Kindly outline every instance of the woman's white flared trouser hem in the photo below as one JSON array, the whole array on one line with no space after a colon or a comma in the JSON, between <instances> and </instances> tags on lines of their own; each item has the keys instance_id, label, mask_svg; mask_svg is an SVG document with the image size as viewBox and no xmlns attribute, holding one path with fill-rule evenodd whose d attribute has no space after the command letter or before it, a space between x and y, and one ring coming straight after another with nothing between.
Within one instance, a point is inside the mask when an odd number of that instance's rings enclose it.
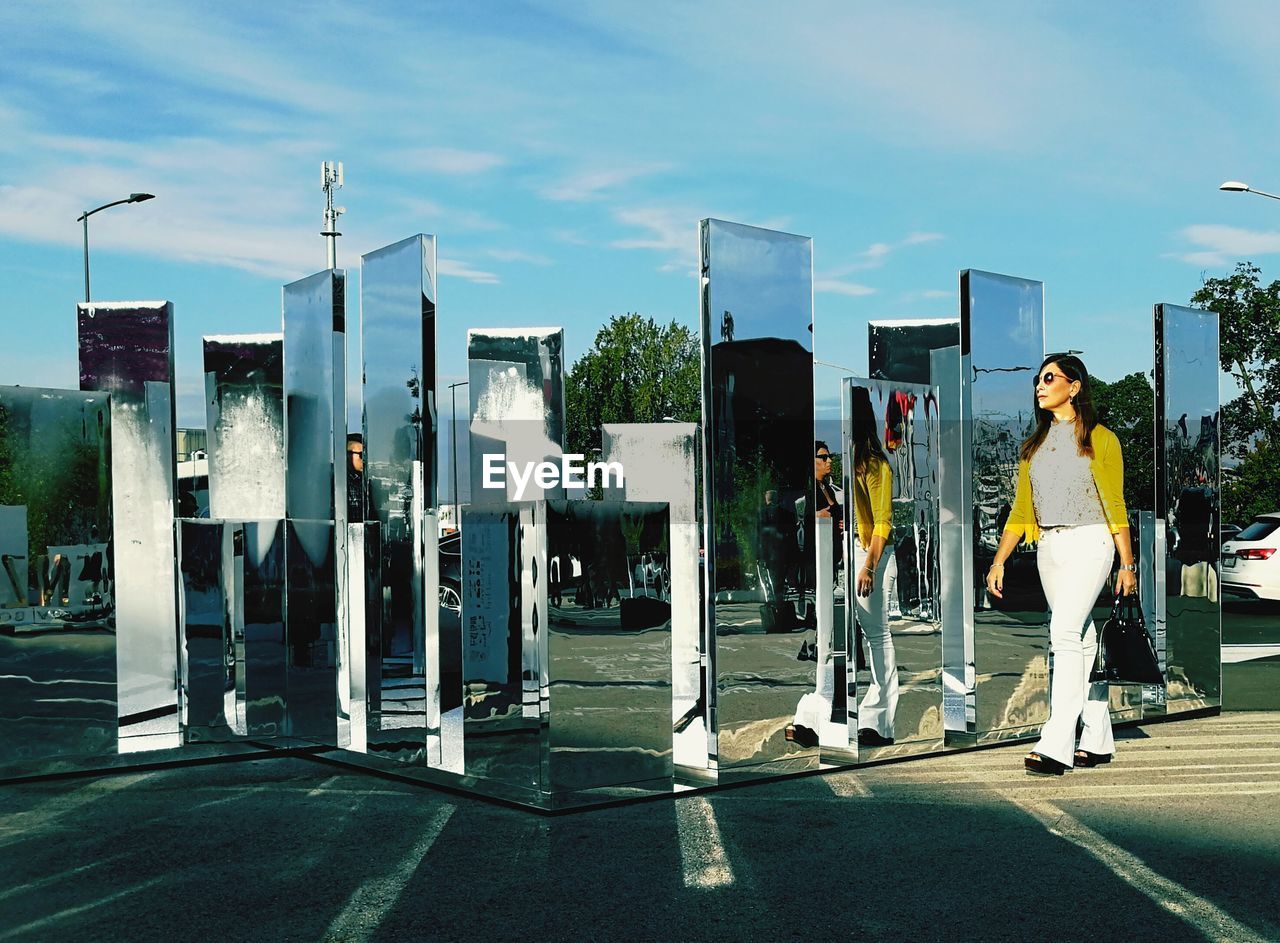
<instances>
[{"instance_id":1,"label":"woman's white flared trouser hem","mask_svg":"<svg viewBox=\"0 0 1280 943\"><path fill-rule=\"evenodd\" d=\"M1078 748L1096 754L1111 754L1114 750L1107 684L1090 684L1088 678L1097 653L1097 628L1092 617L1093 606L1110 574L1115 552L1114 541L1106 525L1097 524L1044 530L1038 545L1038 569L1051 613L1049 638L1054 660L1050 694L1050 714L1033 751L1071 767L1076 749L1076 723L1083 717L1083 728Z\"/></svg>"},{"instance_id":2,"label":"woman's white flared trouser hem","mask_svg":"<svg viewBox=\"0 0 1280 943\"><path fill-rule=\"evenodd\" d=\"M897 569L894 544L886 545L877 566L872 593L867 597L857 596L857 575L866 563L867 551L855 540L854 557L855 565L854 578L846 593L852 593L856 601L858 620L868 647L871 681L858 706L857 725L859 729L872 729L883 737L894 738L895 717L899 696L899 686L896 656L889 626L889 605L892 594L896 593Z\"/></svg>"}]
</instances>

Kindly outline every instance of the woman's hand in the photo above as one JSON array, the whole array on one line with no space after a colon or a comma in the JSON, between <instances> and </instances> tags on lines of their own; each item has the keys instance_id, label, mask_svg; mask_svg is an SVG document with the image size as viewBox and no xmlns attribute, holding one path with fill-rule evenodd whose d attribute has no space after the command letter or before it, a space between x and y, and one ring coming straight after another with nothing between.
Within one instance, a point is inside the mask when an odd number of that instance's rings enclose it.
<instances>
[{"instance_id":1,"label":"woman's hand","mask_svg":"<svg viewBox=\"0 0 1280 943\"><path fill-rule=\"evenodd\" d=\"M1137 592L1137 581L1136 574L1132 571L1122 569L1118 571L1115 582L1115 595L1129 595Z\"/></svg>"},{"instance_id":2,"label":"woman's hand","mask_svg":"<svg viewBox=\"0 0 1280 943\"><path fill-rule=\"evenodd\" d=\"M993 564L988 572L986 580L986 587L988 592L996 598L1002 599L1004 568L1003 564Z\"/></svg>"},{"instance_id":3,"label":"woman's hand","mask_svg":"<svg viewBox=\"0 0 1280 943\"><path fill-rule=\"evenodd\" d=\"M859 597L869 597L874 589L874 572L869 568L864 566L857 574L856 585L856 592Z\"/></svg>"}]
</instances>

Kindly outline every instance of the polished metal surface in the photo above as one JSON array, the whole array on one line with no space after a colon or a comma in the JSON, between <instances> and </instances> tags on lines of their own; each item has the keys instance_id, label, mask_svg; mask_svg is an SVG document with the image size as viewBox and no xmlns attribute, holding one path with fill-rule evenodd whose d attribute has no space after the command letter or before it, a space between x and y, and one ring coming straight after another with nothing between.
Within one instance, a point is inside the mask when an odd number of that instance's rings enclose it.
<instances>
[{"instance_id":1,"label":"polished metal surface","mask_svg":"<svg viewBox=\"0 0 1280 943\"><path fill-rule=\"evenodd\" d=\"M237 611L242 591L243 530L235 521L182 519L177 522L180 582L179 604L181 641L182 727L184 742L223 742L247 733L243 677L243 630L237 633Z\"/></svg>"},{"instance_id":2,"label":"polished metal surface","mask_svg":"<svg viewBox=\"0 0 1280 943\"><path fill-rule=\"evenodd\" d=\"M377 708L367 713L369 750L390 758L440 763L440 659L437 606L426 604L427 568L438 568L436 530L426 531L426 512L436 505L436 379L435 238L420 234L362 256L361 285L364 468L363 519L381 524L380 648L369 653L381 684Z\"/></svg>"},{"instance_id":3,"label":"polished metal surface","mask_svg":"<svg viewBox=\"0 0 1280 943\"><path fill-rule=\"evenodd\" d=\"M933 383L931 357L932 351L959 345L959 321L955 318L935 318L874 321L868 322L869 377L921 384Z\"/></svg>"},{"instance_id":4,"label":"polished metal surface","mask_svg":"<svg viewBox=\"0 0 1280 943\"><path fill-rule=\"evenodd\" d=\"M284 423L283 410L283 337L279 334L207 335L203 339L210 517L232 519L279 518L285 515Z\"/></svg>"},{"instance_id":5,"label":"polished metal surface","mask_svg":"<svg viewBox=\"0 0 1280 943\"><path fill-rule=\"evenodd\" d=\"M1156 368L1156 518L1164 522L1167 541L1164 656L1166 675L1166 714L1221 705L1221 598L1218 591L1220 570L1220 460L1219 325L1217 312L1161 304L1155 306ZM1157 712L1156 706L1147 705L1146 711Z\"/></svg>"},{"instance_id":6,"label":"polished metal surface","mask_svg":"<svg viewBox=\"0 0 1280 943\"><path fill-rule=\"evenodd\" d=\"M818 763L818 748L785 739L800 697L814 686L810 663L797 659L797 649L813 603L814 540L799 542L813 488L814 401L812 336L812 243L811 239L708 218L700 223L701 323L703 359L704 542L706 561L705 623L713 628L708 653L710 747L717 776L751 776L812 767Z\"/></svg>"},{"instance_id":7,"label":"polished metal surface","mask_svg":"<svg viewBox=\"0 0 1280 943\"><path fill-rule=\"evenodd\" d=\"M523 468L530 463L559 462L565 443L564 340L562 328L518 328L514 329L471 329L467 333L470 413L470 492L472 505L491 504L565 497L563 486L541 487L532 478L523 492L518 492L514 474L504 475L505 487L485 487L484 455L496 455Z\"/></svg>"},{"instance_id":8,"label":"polished metal surface","mask_svg":"<svg viewBox=\"0 0 1280 943\"><path fill-rule=\"evenodd\" d=\"M78 304L77 308L80 388L111 393L113 470L113 536L121 751L179 745L177 612L174 531L176 480L174 429L173 306L167 301Z\"/></svg>"},{"instance_id":9,"label":"polished metal surface","mask_svg":"<svg viewBox=\"0 0 1280 943\"><path fill-rule=\"evenodd\" d=\"M968 474L967 439L961 417L961 362L959 345L930 351L930 372L932 385L939 389L939 402L940 596L943 651L943 697L944 727L948 734L964 737L974 734L976 727L976 693L973 624L969 615L973 608L974 587L972 581L966 578L968 550L963 523L970 518L970 509L963 503Z\"/></svg>"},{"instance_id":10,"label":"polished metal surface","mask_svg":"<svg viewBox=\"0 0 1280 943\"><path fill-rule=\"evenodd\" d=\"M844 386L845 417L841 451L844 497L844 586L856 587L855 544L858 540L854 499L853 420L856 399L869 400L877 422L877 434L892 470L892 542L884 552L893 552L897 577L884 588L889 592L887 644L884 649L896 664L898 695L892 706L895 716L889 745L857 747L858 758L863 761L933 752L943 747L943 675L940 444L941 423L939 390L932 385L849 377ZM840 630L846 665L860 667L844 683L857 683L847 706L847 745L856 746L860 706L873 682L886 685L891 678L872 675L879 660L867 633L859 630L856 606L850 598Z\"/></svg>"},{"instance_id":11,"label":"polished metal surface","mask_svg":"<svg viewBox=\"0 0 1280 943\"><path fill-rule=\"evenodd\" d=\"M673 601L661 582L671 545L667 505L657 503L580 501L548 502L546 514L546 560L559 563L558 581L548 589L546 628L538 637L549 682L548 700L544 707L544 793L554 797L609 786L670 791L673 771L671 622Z\"/></svg>"},{"instance_id":12,"label":"polished metal surface","mask_svg":"<svg viewBox=\"0 0 1280 943\"><path fill-rule=\"evenodd\" d=\"M696 423L671 423L602 424L602 461L620 463L626 471L624 488L604 490L605 500L666 502L670 507L670 547L666 553L656 553L640 563L644 589L669 603L671 610L671 673L675 763L696 769L707 769L709 758L705 718L706 688L706 642L701 627L699 532L696 479L697 435ZM560 574L567 572L560 560Z\"/></svg>"},{"instance_id":13,"label":"polished metal surface","mask_svg":"<svg viewBox=\"0 0 1280 943\"><path fill-rule=\"evenodd\" d=\"M112 565L111 414L108 394L0 386L0 549L0 582L4 587L0 617L0 774L38 773L90 764L94 757L116 753L118 740L117 639L114 623L114 569Z\"/></svg>"},{"instance_id":14,"label":"polished metal surface","mask_svg":"<svg viewBox=\"0 0 1280 943\"><path fill-rule=\"evenodd\" d=\"M345 272L329 269L283 287L283 372L284 382L286 485L285 489L286 529L285 533L287 656L287 732L293 736L333 745L337 738L339 684L349 686L343 654L347 649L342 574L346 573L347 489L343 469L346 461L345 328Z\"/></svg>"},{"instance_id":15,"label":"polished metal surface","mask_svg":"<svg viewBox=\"0 0 1280 943\"><path fill-rule=\"evenodd\" d=\"M961 272L961 426L969 473L963 476L960 506L953 511L964 527L964 578L974 595L972 607L964 613L972 627L976 711L974 732L980 741L1024 737L1035 733L1048 717L1047 604L1039 580L1034 546L1023 542L1006 563L1004 600L996 600L986 594L984 582L1014 497L1019 448L1034 422L1034 393L1032 379L1044 355L1044 287L1040 282L972 270Z\"/></svg>"},{"instance_id":16,"label":"polished metal surface","mask_svg":"<svg viewBox=\"0 0 1280 943\"><path fill-rule=\"evenodd\" d=\"M286 706L288 701L288 652L286 628L286 557L285 522L282 518L244 521L240 526L243 537L243 556L237 562L243 573L242 594L239 602L243 607L243 655L238 657L238 677L243 676L247 734L252 738L283 737L287 732Z\"/></svg>"}]
</instances>

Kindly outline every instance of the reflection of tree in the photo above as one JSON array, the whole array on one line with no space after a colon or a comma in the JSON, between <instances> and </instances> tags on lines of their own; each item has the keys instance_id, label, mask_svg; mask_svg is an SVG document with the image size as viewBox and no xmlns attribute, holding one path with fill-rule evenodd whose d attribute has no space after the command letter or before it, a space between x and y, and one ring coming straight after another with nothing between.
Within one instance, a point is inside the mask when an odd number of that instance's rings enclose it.
<instances>
[{"instance_id":1,"label":"reflection of tree","mask_svg":"<svg viewBox=\"0 0 1280 943\"><path fill-rule=\"evenodd\" d=\"M57 414L34 428L31 412L34 398L32 390L6 396L7 402L0 400L0 505L26 505L29 551L34 557L44 553L49 546L95 543L107 539L110 486L105 458L106 406L89 406L70 398L59 404L44 400L41 405L47 414L56 408Z\"/></svg>"},{"instance_id":2,"label":"reflection of tree","mask_svg":"<svg viewBox=\"0 0 1280 943\"><path fill-rule=\"evenodd\" d=\"M988 418L976 417L973 424L973 471L974 537L975 543L993 551L998 544L1003 523L1013 503L1019 459L1019 448L1028 431L1027 422L1023 417L1009 418L993 415Z\"/></svg>"},{"instance_id":3,"label":"reflection of tree","mask_svg":"<svg viewBox=\"0 0 1280 943\"><path fill-rule=\"evenodd\" d=\"M1124 463L1124 496L1128 511L1153 510L1154 492L1154 390L1146 375L1138 371L1110 384L1092 376L1091 383L1093 398L1100 422L1115 433L1120 442Z\"/></svg>"}]
</instances>

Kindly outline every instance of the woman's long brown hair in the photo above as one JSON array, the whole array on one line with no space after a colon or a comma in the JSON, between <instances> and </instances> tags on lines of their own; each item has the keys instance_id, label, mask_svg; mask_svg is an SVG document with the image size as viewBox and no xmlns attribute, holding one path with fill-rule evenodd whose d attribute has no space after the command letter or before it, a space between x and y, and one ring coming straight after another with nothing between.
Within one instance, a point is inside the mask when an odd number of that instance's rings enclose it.
<instances>
[{"instance_id":1,"label":"woman's long brown hair","mask_svg":"<svg viewBox=\"0 0 1280 943\"><path fill-rule=\"evenodd\" d=\"M1036 382L1047 366L1053 365L1070 381L1079 381L1082 386L1073 400L1077 415L1076 430L1077 443L1080 454L1093 458L1094 453L1091 438L1093 430L1098 424L1096 409L1093 400L1088 371L1082 361L1076 356L1064 353L1047 355L1036 374ZM1033 404L1037 424L1031 435L1021 444L1020 459L1029 461L1044 441L1054 418L1052 412L1041 408L1035 401L1033 387Z\"/></svg>"},{"instance_id":2,"label":"woman's long brown hair","mask_svg":"<svg viewBox=\"0 0 1280 943\"><path fill-rule=\"evenodd\" d=\"M869 463L875 459L888 463L889 459L884 450L877 433L878 420L867 388L855 386L852 388L851 409L851 436L853 467L858 472L865 471Z\"/></svg>"}]
</instances>

